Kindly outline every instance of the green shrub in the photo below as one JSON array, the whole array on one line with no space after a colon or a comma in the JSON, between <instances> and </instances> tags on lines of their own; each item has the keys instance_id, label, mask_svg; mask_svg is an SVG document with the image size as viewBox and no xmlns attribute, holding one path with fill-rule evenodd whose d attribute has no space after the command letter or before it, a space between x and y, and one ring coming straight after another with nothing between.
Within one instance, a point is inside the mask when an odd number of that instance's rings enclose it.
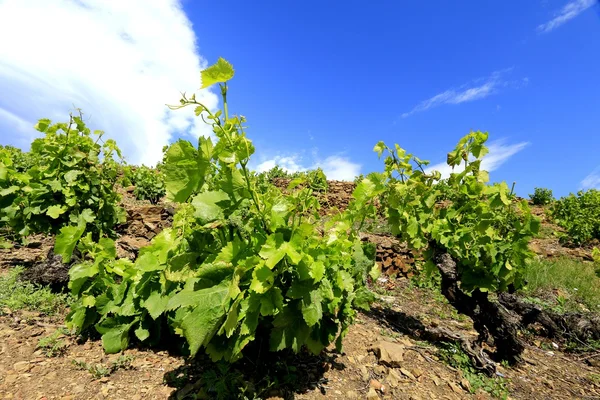
<instances>
[{"instance_id":1,"label":"green shrub","mask_svg":"<svg viewBox=\"0 0 600 400\"><path fill-rule=\"evenodd\" d=\"M192 356L202 348L215 360L233 361L241 357L243 349L257 337L267 339L271 351L291 349L297 352L304 347L317 354L335 340L338 349L356 315L355 307L367 308L372 296L365 286L367 273L377 274L376 264L364 254L358 232L352 229L355 220L372 211L370 200L374 195L368 185L357 188L355 201L346 212L324 222L320 220L317 201L308 187L285 194L271 184L264 193L255 189L256 179L246 167L255 148L244 132L245 118L228 115L227 82L233 75L233 68L221 58L218 63L202 72L203 87L220 82L224 110L213 113L193 97L183 96L179 108L189 105L196 107L196 113L211 121L217 143L201 136L197 147L182 139L168 147L163 167L168 199L180 203L172 225L156 236L148 247L142 248L136 262L116 258L114 242L102 239L97 244L85 237L78 246L88 259L71 268L69 287L78 300L68 317L68 325L79 332L94 328L101 334L106 352L117 352L128 346L132 339L149 345L170 334L183 337Z\"/></svg>"},{"instance_id":2,"label":"green shrub","mask_svg":"<svg viewBox=\"0 0 600 400\"><path fill-rule=\"evenodd\" d=\"M571 194L556 201L551 208L551 215L557 224L565 229L566 233L560 235L560 240L564 243L572 243L576 245L584 244L593 239L600 239L600 191L594 189L584 191L579 191L577 195Z\"/></svg>"},{"instance_id":3,"label":"green shrub","mask_svg":"<svg viewBox=\"0 0 600 400\"><path fill-rule=\"evenodd\" d=\"M158 202L166 193L163 173L145 166L142 166L137 168L133 174L134 175L133 184L135 185L134 194L137 200L148 200L153 204L157 204Z\"/></svg>"},{"instance_id":4,"label":"green shrub","mask_svg":"<svg viewBox=\"0 0 600 400\"><path fill-rule=\"evenodd\" d=\"M543 188L534 188L534 193L529 195L534 205L546 205L551 203L554 199L551 189Z\"/></svg>"},{"instance_id":5,"label":"green shrub","mask_svg":"<svg viewBox=\"0 0 600 400\"><path fill-rule=\"evenodd\" d=\"M35 233L57 233L61 228L78 223L86 232L91 232L96 239L104 235L111 235L115 225L124 220L124 211L118 206L119 196L114 190L118 166L112 155L120 156L120 152L113 140L106 140L102 146L97 143L103 134L102 130L92 132L85 125L81 116L71 116L69 123L52 124L50 120L42 119L34 126L38 131L44 133L44 137L34 140L31 146L30 156L36 159L36 164L21 172L5 148L0 153L0 221L22 237Z\"/></svg>"}]
</instances>

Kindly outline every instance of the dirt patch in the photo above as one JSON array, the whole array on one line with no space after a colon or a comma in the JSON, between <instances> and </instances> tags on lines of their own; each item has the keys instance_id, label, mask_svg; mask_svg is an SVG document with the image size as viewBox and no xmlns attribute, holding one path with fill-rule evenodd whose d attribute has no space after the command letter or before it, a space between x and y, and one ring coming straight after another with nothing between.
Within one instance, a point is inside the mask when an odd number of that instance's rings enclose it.
<instances>
[{"instance_id":1,"label":"dirt patch","mask_svg":"<svg viewBox=\"0 0 600 400\"><path fill-rule=\"evenodd\" d=\"M34 235L28 238L28 244L22 245L14 243L12 248L8 249L0 249L0 270L18 266L29 267L45 259L48 253L54 247L54 237L39 235Z\"/></svg>"},{"instance_id":2,"label":"dirt patch","mask_svg":"<svg viewBox=\"0 0 600 400\"><path fill-rule=\"evenodd\" d=\"M328 189L323 192L314 191L314 195L318 200L321 206L319 213L323 216L329 214L335 209L342 211L346 209L351 200L353 191L355 187L354 182L338 181L327 181L328 185ZM292 181L289 179L277 178L273 180L273 184L286 193L288 185Z\"/></svg>"}]
</instances>

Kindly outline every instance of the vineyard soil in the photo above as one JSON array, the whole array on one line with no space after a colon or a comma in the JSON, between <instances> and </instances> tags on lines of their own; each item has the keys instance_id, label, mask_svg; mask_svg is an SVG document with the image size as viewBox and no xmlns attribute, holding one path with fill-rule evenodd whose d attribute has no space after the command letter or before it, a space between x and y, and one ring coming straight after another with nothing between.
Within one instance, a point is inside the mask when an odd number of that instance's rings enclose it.
<instances>
[{"instance_id":1,"label":"vineyard soil","mask_svg":"<svg viewBox=\"0 0 600 400\"><path fill-rule=\"evenodd\" d=\"M600 355L597 351L582 354L565 351L565 345L528 333L521 334L525 343L524 362L513 368L497 367L501 377L494 380L470 375L446 362L438 344L428 342L419 337L419 329L430 327L443 328L473 339L477 336L469 319L457 314L436 288L420 288L411 283L415 259L397 240L383 233L369 233L363 237L376 245L378 261L389 271L374 283L372 289L381 296L373 311L361 313L344 341L344 354L336 354L332 345L321 357L298 357L282 361L294 377L277 388L273 381L254 383L265 386L265 398L328 399L436 399L491 398L490 393L516 399L598 398L600 394ZM3 309L0 314L0 399L185 399L198 387L198 369L204 368L200 360L187 365L184 358L168 351L134 348L123 351L128 363L110 370L107 366L118 365L124 355L106 355L99 340L82 341L68 335L59 337L66 344L63 353L50 358L38 346L39 340L60 330L63 325L65 313L50 317L31 311ZM135 258L138 249L170 223L173 210L160 201L158 205L136 200L125 190L123 203L129 220L119 228L118 249L121 257ZM0 274L5 274L17 264L30 267L43 260L52 246L52 240L39 235L26 247L0 251ZM543 257L570 256L588 260L590 251L563 247L551 235L535 238L531 248ZM329 183L324 210L346 207L352 189L352 183ZM257 375L247 363L238 372L252 380ZM386 355L377 350L383 346L391 352ZM487 391L475 387L481 384L491 386ZM542 208L536 209L536 213L543 215Z\"/></svg>"}]
</instances>

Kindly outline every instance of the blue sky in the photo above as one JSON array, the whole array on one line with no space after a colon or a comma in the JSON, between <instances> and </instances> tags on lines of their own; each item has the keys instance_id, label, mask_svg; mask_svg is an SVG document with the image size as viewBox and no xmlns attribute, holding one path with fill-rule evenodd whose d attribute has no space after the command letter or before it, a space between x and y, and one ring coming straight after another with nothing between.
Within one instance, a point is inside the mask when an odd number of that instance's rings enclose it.
<instances>
[{"instance_id":1,"label":"blue sky","mask_svg":"<svg viewBox=\"0 0 600 400\"><path fill-rule=\"evenodd\" d=\"M152 163L165 141L208 133L187 114L171 114L163 109L164 103L177 102L177 91L192 91L199 86L197 70L221 56L233 63L237 74L229 86L232 111L248 117L248 134L258 148L253 165L261 169L278 163L292 170L322 166L331 177L342 178L381 169L381 163L371 149L378 140L394 143L435 164L442 163L459 138L473 129L489 131L492 150L486 163L494 180L517 181L517 193L526 196L535 186L549 187L559 196L587 187L600 187L600 7L595 0L546 0L487 2L474 1L454 2L322 2L230 1L220 4L197 1L138 1L115 9L98 1L62 1L53 6L38 3L58 16L75 15L82 21L80 38L73 38L73 27L50 38L15 39L16 44L0 44L0 53L12 56L0 60L0 106L0 141L25 146L31 135L27 124L38 118L65 115L73 103L91 113L90 126L103 128L123 146L130 161ZM0 1L0 26L27 12L18 0ZM68 67L64 67L65 41L77 48ZM201 91L201 96L212 108L218 104L214 91ZM38 66L40 51L52 67L51 73Z\"/></svg>"}]
</instances>

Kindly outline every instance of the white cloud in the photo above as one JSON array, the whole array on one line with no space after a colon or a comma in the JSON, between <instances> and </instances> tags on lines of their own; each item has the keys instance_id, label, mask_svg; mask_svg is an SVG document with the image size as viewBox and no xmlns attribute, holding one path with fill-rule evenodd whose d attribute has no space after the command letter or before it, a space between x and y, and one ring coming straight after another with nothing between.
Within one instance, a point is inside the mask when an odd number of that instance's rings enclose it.
<instances>
[{"instance_id":1,"label":"white cloud","mask_svg":"<svg viewBox=\"0 0 600 400\"><path fill-rule=\"evenodd\" d=\"M504 79L504 76L512 71L512 68L505 69L493 72L489 77L478 79L463 85L458 88L449 89L430 98L421 102L410 111L402 114L402 119L419 112L425 111L444 104L460 104L485 98L498 92L501 88L510 86L517 88L527 85L529 78L524 78L519 81L511 81Z\"/></svg>"},{"instance_id":2,"label":"white cloud","mask_svg":"<svg viewBox=\"0 0 600 400\"><path fill-rule=\"evenodd\" d=\"M277 165L284 170L289 173L307 170L298 163L301 162L301 158L295 154L291 156L276 156L272 159L264 161L257 166L256 169L257 172L264 172L268 171L273 168Z\"/></svg>"},{"instance_id":3,"label":"white cloud","mask_svg":"<svg viewBox=\"0 0 600 400\"><path fill-rule=\"evenodd\" d=\"M210 134L210 128L193 116L193 109L170 111L164 104L177 104L182 90L190 92L200 87L199 70L207 65L198 53L195 36L191 24L177 0L139 0L117 1L89 0L5 0L0 2L0 46L0 139L3 143L25 141L35 134L32 126L37 119L46 117L58 121L68 121L68 114L75 107L82 108L89 127L106 131L106 136L116 139L130 162L152 164L161 158L161 149L175 134L197 136ZM217 95L207 90L196 92L196 98L213 110L218 104Z\"/></svg>"},{"instance_id":4,"label":"white cloud","mask_svg":"<svg viewBox=\"0 0 600 400\"><path fill-rule=\"evenodd\" d=\"M360 174L361 165L350 161L348 158L339 156L330 156L324 160L316 163L312 168L322 168L328 179L332 180L349 181L353 181L356 176Z\"/></svg>"},{"instance_id":5,"label":"white cloud","mask_svg":"<svg viewBox=\"0 0 600 400\"><path fill-rule=\"evenodd\" d=\"M287 172L293 172L304 171L321 168L324 172L328 180L353 181L356 176L360 174L361 165L353 162L349 158L339 155L333 155L321 160L317 158L317 153L313 150L312 155L314 159L312 162L308 162L307 165L303 163L302 157L298 154L283 156L277 156L263 161L254 168L258 172L264 172L269 170L277 165Z\"/></svg>"},{"instance_id":6,"label":"white cloud","mask_svg":"<svg viewBox=\"0 0 600 400\"><path fill-rule=\"evenodd\" d=\"M597 0L572 0L563 7L556 15L553 19L545 23L538 26L537 29L538 33L547 33L557 28L580 14L584 11L596 4Z\"/></svg>"},{"instance_id":7,"label":"white cloud","mask_svg":"<svg viewBox=\"0 0 600 400\"><path fill-rule=\"evenodd\" d=\"M491 172L497 169L512 156L525 148L530 142L523 142L507 145L502 141L495 141L490 143L488 147L489 152L483 159L481 165L481 169ZM426 172L430 172L436 170L442 174L442 178L448 178L452 172L460 172L464 170L464 165L462 164L454 168L454 171L445 161L437 164L429 166L426 170Z\"/></svg>"},{"instance_id":8,"label":"white cloud","mask_svg":"<svg viewBox=\"0 0 600 400\"><path fill-rule=\"evenodd\" d=\"M599 167L594 170L581 181L580 185L581 189L600 189L600 167Z\"/></svg>"}]
</instances>

